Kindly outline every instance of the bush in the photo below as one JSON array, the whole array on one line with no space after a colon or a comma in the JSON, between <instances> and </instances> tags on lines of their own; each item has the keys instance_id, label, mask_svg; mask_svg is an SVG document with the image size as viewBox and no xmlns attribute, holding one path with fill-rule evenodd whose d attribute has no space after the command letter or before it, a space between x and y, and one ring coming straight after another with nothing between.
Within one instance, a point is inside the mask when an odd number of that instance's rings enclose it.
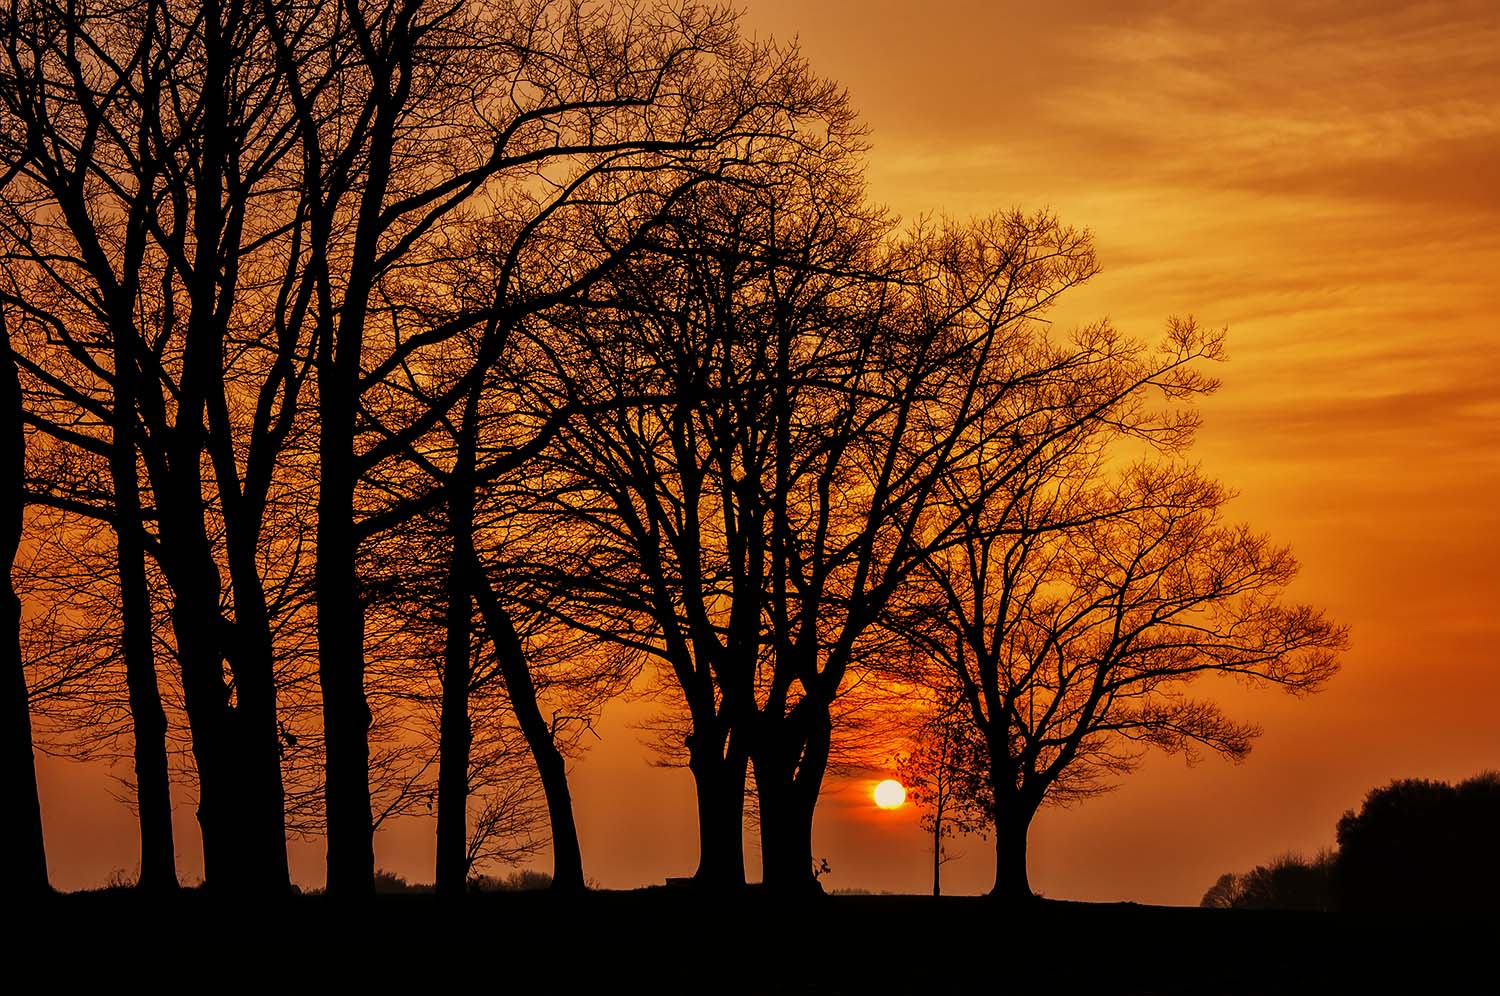
<instances>
[{"instance_id":1,"label":"bush","mask_svg":"<svg viewBox=\"0 0 1500 996\"><path fill-rule=\"evenodd\" d=\"M1280 909L1325 910L1332 908L1334 901L1332 883L1335 856L1329 851L1321 851L1310 860L1292 852L1279 856L1268 865L1259 866L1241 875L1230 873L1223 875L1205 894L1200 902L1203 907L1234 909Z\"/></svg>"},{"instance_id":2,"label":"bush","mask_svg":"<svg viewBox=\"0 0 1500 996\"><path fill-rule=\"evenodd\" d=\"M374 891L378 894L430 893L434 888L430 885L408 883L401 875L381 869L377 869L374 878Z\"/></svg>"},{"instance_id":3,"label":"bush","mask_svg":"<svg viewBox=\"0 0 1500 996\"><path fill-rule=\"evenodd\" d=\"M1491 908L1500 885L1500 858L1495 841L1500 840L1500 772L1487 772L1456 785L1420 779L1399 780L1369 792L1359 812L1348 811L1338 823L1339 854L1335 871L1335 889L1341 908L1378 910L1436 908L1476 911Z\"/></svg>"},{"instance_id":4,"label":"bush","mask_svg":"<svg viewBox=\"0 0 1500 996\"><path fill-rule=\"evenodd\" d=\"M549 873L528 869L518 869L503 877L486 875L471 876L468 881L468 887L471 892L517 892L546 890L552 886L552 877Z\"/></svg>"}]
</instances>

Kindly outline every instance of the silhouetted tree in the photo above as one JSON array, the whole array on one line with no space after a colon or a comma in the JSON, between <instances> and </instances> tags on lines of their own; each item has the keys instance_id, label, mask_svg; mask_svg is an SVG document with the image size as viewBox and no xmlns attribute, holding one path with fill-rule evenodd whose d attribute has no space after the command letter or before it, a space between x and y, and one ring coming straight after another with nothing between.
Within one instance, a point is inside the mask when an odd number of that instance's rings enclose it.
<instances>
[{"instance_id":1,"label":"silhouetted tree","mask_svg":"<svg viewBox=\"0 0 1500 996\"><path fill-rule=\"evenodd\" d=\"M156 627L164 624L160 577L144 551L151 538L137 526L139 560L113 527L113 487L98 508L84 514L70 510L83 507L85 487L62 483L58 464L32 458L39 451L62 448L41 431L31 434L26 485L34 500L26 521L24 566L18 564L17 583L23 598L35 607L23 626L23 651L30 677L32 711L38 745L79 760L132 758L131 776L124 778L139 819L141 857L134 886L146 891L169 891L177 887L174 838L171 822L169 732L167 711L156 673ZM54 502L71 508L46 507Z\"/></svg>"},{"instance_id":2,"label":"silhouetted tree","mask_svg":"<svg viewBox=\"0 0 1500 996\"><path fill-rule=\"evenodd\" d=\"M573 582L590 604L616 609L617 617L600 624L611 638L649 653L680 692L691 723L682 742L697 789L700 853L697 881L721 887L745 882L742 841L750 730L735 714L751 714L754 679L763 652L762 579L767 555L763 482L771 424L754 422L769 405L765 288L773 256L795 242L809 251L828 239L821 263L829 264L859 243L832 204L819 230L802 230L806 220L787 210L789 241L779 246L767 241L782 185L797 187L795 178L771 175L771 191L762 196L703 189L653 231L649 249L606 277L564 326L573 391L587 407L564 427L543 463L559 480L552 519L586 530L588 555ZM810 270L788 277L805 288Z\"/></svg>"},{"instance_id":3,"label":"silhouetted tree","mask_svg":"<svg viewBox=\"0 0 1500 996\"><path fill-rule=\"evenodd\" d=\"M25 453L24 416L18 374L11 350L9 326L4 306L0 304L0 337L5 348L0 355L0 476L6 482L0 486L0 562L5 572L5 588L0 594L0 639L3 643L3 719L3 767L0 771L0 791L9 802L3 821L6 851L18 865L18 888L27 893L44 892L49 888L25 672L20 637L22 606L10 576L21 541L24 506Z\"/></svg>"},{"instance_id":4,"label":"silhouetted tree","mask_svg":"<svg viewBox=\"0 0 1500 996\"><path fill-rule=\"evenodd\" d=\"M1200 906L1205 908L1226 909L1239 908L1244 893L1242 876L1233 872L1223 874L1205 893L1200 902Z\"/></svg>"},{"instance_id":5,"label":"silhouetted tree","mask_svg":"<svg viewBox=\"0 0 1500 996\"><path fill-rule=\"evenodd\" d=\"M1244 874L1228 873L1220 877L1201 899L1200 906L1208 908L1235 909L1276 909L1327 910L1333 907L1332 880L1335 856L1331 851L1321 851L1311 860L1290 852L1275 859L1268 865L1259 866Z\"/></svg>"},{"instance_id":6,"label":"silhouetted tree","mask_svg":"<svg viewBox=\"0 0 1500 996\"><path fill-rule=\"evenodd\" d=\"M951 705L941 709L923 724L909 753L897 760L896 776L907 790L909 800L922 811L920 826L933 836L932 895L941 896L941 866L958 856L948 854L944 841L960 835L986 832L989 824L988 782L982 744L978 743L971 725Z\"/></svg>"},{"instance_id":7,"label":"silhouetted tree","mask_svg":"<svg viewBox=\"0 0 1500 996\"><path fill-rule=\"evenodd\" d=\"M1220 356L1221 339L1190 322L1173 322L1161 348L1152 354L1101 324L1080 330L1072 344L1032 339L1049 375L1030 380L944 480L944 501L953 511L953 542L924 562L924 580L889 617L914 643L918 668L934 670L931 682L957 688L968 720L985 744L997 860L993 895L1015 899L1031 895L1025 860L1028 828L1040 804L1080 799L1108 789L1111 779L1132 769L1149 746L1194 756L1201 747L1241 758L1257 730L1232 721L1210 702L1186 697L1188 685L1204 674L1226 674L1299 692L1315 690L1333 673L1345 633L1312 607L1282 604L1281 593L1297 571L1290 552L1221 517L1229 492L1188 467L1147 459L1108 473L1126 443L1172 454L1190 444L1197 416L1183 405L1152 410L1147 392L1160 391L1168 401L1188 400L1215 387L1193 364Z\"/></svg>"},{"instance_id":8,"label":"silhouetted tree","mask_svg":"<svg viewBox=\"0 0 1500 996\"><path fill-rule=\"evenodd\" d=\"M1500 855L1494 843L1500 836L1500 773L1488 772L1456 784L1418 779L1397 780L1369 792L1358 812L1347 811L1337 825L1338 852L1333 875L1339 908L1354 910L1490 910L1500 883Z\"/></svg>"}]
</instances>

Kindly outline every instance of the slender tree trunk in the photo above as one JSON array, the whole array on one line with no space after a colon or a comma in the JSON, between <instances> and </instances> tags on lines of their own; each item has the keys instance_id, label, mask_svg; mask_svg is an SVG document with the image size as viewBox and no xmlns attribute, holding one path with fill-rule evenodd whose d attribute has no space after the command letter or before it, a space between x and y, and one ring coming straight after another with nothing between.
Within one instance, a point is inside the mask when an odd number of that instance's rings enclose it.
<instances>
[{"instance_id":1,"label":"slender tree trunk","mask_svg":"<svg viewBox=\"0 0 1500 996\"><path fill-rule=\"evenodd\" d=\"M468 780L472 735L470 711L472 603L457 562L450 562L448 576L448 599L440 724L436 874L436 889L439 896L458 896L465 891L469 867L467 829Z\"/></svg>"},{"instance_id":2,"label":"slender tree trunk","mask_svg":"<svg viewBox=\"0 0 1500 996\"><path fill-rule=\"evenodd\" d=\"M374 889L373 825L368 771L371 716L364 688L364 624L357 565L357 544L353 519L355 479L353 440L355 399L347 357L335 364L326 352L319 362L320 443L321 473L318 505L316 585L320 685L322 690L326 756L327 885L330 895L369 895Z\"/></svg>"},{"instance_id":3,"label":"slender tree trunk","mask_svg":"<svg viewBox=\"0 0 1500 996\"><path fill-rule=\"evenodd\" d=\"M122 645L134 743L134 759L140 839L140 872L137 887L144 891L167 892L178 889L167 748L167 719L161 700L155 664L152 630L153 624L146 570L146 553L139 531L142 522L135 450L123 419L130 413L124 398L115 398L116 423L112 443L111 465L117 537L117 556L123 624Z\"/></svg>"},{"instance_id":4,"label":"slender tree trunk","mask_svg":"<svg viewBox=\"0 0 1500 996\"><path fill-rule=\"evenodd\" d=\"M470 643L473 616L470 587L474 582L472 540L475 497L473 478L478 396L477 390L466 399L454 466L444 488L449 533L452 538L446 584L447 610L440 724L436 888L439 895L462 895L466 886L468 867L467 812L469 785L468 779L472 736L470 709L471 672Z\"/></svg>"},{"instance_id":5,"label":"slender tree trunk","mask_svg":"<svg viewBox=\"0 0 1500 996\"><path fill-rule=\"evenodd\" d=\"M3 332L0 380L0 480L5 480L0 498L0 560L5 572L4 590L0 594L0 656L4 669L0 726L4 726L0 760L0 789L7 801L7 810L0 822L4 827L4 852L15 867L15 886L22 894L47 892L49 887L26 682L20 642L21 603L14 587L12 571L22 535L24 507L24 443L22 398L7 328L0 327Z\"/></svg>"},{"instance_id":6,"label":"slender tree trunk","mask_svg":"<svg viewBox=\"0 0 1500 996\"><path fill-rule=\"evenodd\" d=\"M541 713L521 643L508 614L499 603L481 569L469 533L454 538L466 560L466 572L473 581L471 588L490 636L512 708L536 763L548 809L554 859L553 890L579 893L585 889L581 853L567 779L565 759L557 748L551 728Z\"/></svg>"},{"instance_id":7,"label":"slender tree trunk","mask_svg":"<svg viewBox=\"0 0 1500 996\"><path fill-rule=\"evenodd\" d=\"M932 873L932 896L937 897L941 896L940 882L941 854L941 837L943 812L940 804L934 814L934 825L932 845L933 852Z\"/></svg>"},{"instance_id":8,"label":"slender tree trunk","mask_svg":"<svg viewBox=\"0 0 1500 996\"><path fill-rule=\"evenodd\" d=\"M718 750L696 749L696 743L690 745L689 767L695 779L700 845L700 861L693 880L699 885L711 889L732 889L744 886L746 882L743 839L744 801L748 761L732 734L725 757Z\"/></svg>"}]
</instances>

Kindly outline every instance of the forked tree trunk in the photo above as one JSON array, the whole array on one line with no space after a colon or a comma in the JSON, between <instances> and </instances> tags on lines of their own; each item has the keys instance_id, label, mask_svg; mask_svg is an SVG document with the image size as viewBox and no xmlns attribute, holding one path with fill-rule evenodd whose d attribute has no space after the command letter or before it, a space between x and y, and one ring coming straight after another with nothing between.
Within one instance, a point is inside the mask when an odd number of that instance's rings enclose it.
<instances>
[{"instance_id":1,"label":"forked tree trunk","mask_svg":"<svg viewBox=\"0 0 1500 996\"><path fill-rule=\"evenodd\" d=\"M825 713L804 719L805 727L784 722L769 734L781 741L765 744L754 762L760 804L763 880L770 890L792 894L821 891L812 851L812 831L817 802L831 747L831 722Z\"/></svg>"},{"instance_id":2,"label":"forked tree trunk","mask_svg":"<svg viewBox=\"0 0 1500 996\"><path fill-rule=\"evenodd\" d=\"M47 891L49 887L26 682L20 642L21 604L14 587L12 571L22 535L24 506L24 444L22 400L17 372L11 352L8 330L0 327L6 333L0 341L0 431L0 515L0 564L6 573L0 597L0 663L5 672L0 680L0 737L0 790L9 802L0 823L4 823L4 852L15 867L16 890L29 895Z\"/></svg>"}]
</instances>

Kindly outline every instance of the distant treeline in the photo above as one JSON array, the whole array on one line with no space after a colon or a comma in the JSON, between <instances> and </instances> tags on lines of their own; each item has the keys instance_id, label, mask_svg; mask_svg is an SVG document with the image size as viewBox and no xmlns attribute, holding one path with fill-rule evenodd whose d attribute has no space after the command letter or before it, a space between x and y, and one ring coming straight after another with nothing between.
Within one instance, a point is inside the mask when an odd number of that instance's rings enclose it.
<instances>
[{"instance_id":1,"label":"distant treeline","mask_svg":"<svg viewBox=\"0 0 1500 996\"><path fill-rule=\"evenodd\" d=\"M1226 873L1204 894L1202 907L1245 909L1382 910L1435 908L1472 911L1491 905L1500 880L1500 855L1495 846L1500 837L1500 772L1489 771L1454 785L1425 779L1400 779L1368 793L1359 812L1347 811L1337 824L1337 849L1307 858L1290 852L1244 874Z\"/></svg>"}]
</instances>

